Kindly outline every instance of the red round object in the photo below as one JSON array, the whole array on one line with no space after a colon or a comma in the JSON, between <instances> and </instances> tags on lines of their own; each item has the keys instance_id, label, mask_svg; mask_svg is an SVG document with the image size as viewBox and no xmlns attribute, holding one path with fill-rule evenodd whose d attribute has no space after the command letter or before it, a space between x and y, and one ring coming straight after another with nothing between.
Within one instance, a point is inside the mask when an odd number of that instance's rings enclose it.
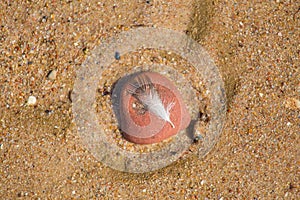
<instances>
[{"instance_id":1,"label":"red round object","mask_svg":"<svg viewBox=\"0 0 300 200\"><path fill-rule=\"evenodd\" d=\"M123 86L120 96L120 116L119 121L121 130L124 132L124 136L128 141L139 144L148 144L157 143L178 133L179 131L185 129L189 125L191 118L178 90L170 80L158 73L154 72L142 72L134 75ZM173 122L174 126L173 128L170 123L165 121L154 114L143 108L139 101L131 94L127 92L132 88L132 83L138 76L146 76L148 77L158 93L160 98L162 101L165 108L166 108L169 102L175 102L174 106L170 110L170 120Z\"/></svg>"}]
</instances>

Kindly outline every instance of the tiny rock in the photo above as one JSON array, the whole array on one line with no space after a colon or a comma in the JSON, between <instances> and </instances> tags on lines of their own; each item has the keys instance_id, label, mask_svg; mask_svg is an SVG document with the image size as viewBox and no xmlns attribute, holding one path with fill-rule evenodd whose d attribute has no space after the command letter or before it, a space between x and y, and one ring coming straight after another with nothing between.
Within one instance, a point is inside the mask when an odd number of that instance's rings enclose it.
<instances>
[{"instance_id":1,"label":"tiny rock","mask_svg":"<svg viewBox=\"0 0 300 200\"><path fill-rule=\"evenodd\" d=\"M30 105L35 105L37 101L35 96L29 96L28 101L27 99L27 104Z\"/></svg>"},{"instance_id":2,"label":"tiny rock","mask_svg":"<svg viewBox=\"0 0 300 200\"><path fill-rule=\"evenodd\" d=\"M120 60L121 57L119 52L116 51L115 54L115 58L116 60Z\"/></svg>"},{"instance_id":3,"label":"tiny rock","mask_svg":"<svg viewBox=\"0 0 300 200\"><path fill-rule=\"evenodd\" d=\"M57 75L57 70L55 69L53 70L52 70L48 73L47 78L51 80L55 80Z\"/></svg>"},{"instance_id":4,"label":"tiny rock","mask_svg":"<svg viewBox=\"0 0 300 200\"><path fill-rule=\"evenodd\" d=\"M199 183L202 185L206 184L206 180L203 180Z\"/></svg>"},{"instance_id":5,"label":"tiny rock","mask_svg":"<svg viewBox=\"0 0 300 200\"><path fill-rule=\"evenodd\" d=\"M285 107L289 109L294 110L300 109L300 100L299 100L295 98L288 98L285 102Z\"/></svg>"}]
</instances>

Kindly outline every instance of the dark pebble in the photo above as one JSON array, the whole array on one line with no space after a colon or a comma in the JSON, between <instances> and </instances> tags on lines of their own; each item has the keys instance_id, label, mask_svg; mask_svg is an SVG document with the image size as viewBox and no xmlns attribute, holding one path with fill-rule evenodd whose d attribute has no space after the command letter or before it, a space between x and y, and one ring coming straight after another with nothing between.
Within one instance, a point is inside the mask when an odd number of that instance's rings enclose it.
<instances>
[{"instance_id":1,"label":"dark pebble","mask_svg":"<svg viewBox=\"0 0 300 200\"><path fill-rule=\"evenodd\" d=\"M115 54L115 58L116 60L120 60L120 53L116 51Z\"/></svg>"}]
</instances>

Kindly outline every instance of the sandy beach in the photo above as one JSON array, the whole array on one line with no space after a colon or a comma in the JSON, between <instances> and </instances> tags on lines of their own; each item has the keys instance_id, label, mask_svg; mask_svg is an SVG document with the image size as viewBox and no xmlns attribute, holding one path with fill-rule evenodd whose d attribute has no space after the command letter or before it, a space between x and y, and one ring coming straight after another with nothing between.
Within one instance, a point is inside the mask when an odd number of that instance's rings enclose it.
<instances>
[{"instance_id":1,"label":"sandy beach","mask_svg":"<svg viewBox=\"0 0 300 200\"><path fill-rule=\"evenodd\" d=\"M262 1L196 0L181 1L177 0L101 1L63 1L0 1L0 166L0 199L7 199L223 199L298 199L300 195L300 67L300 29L300 2L283 0ZM225 125L218 142L206 157L199 159L196 152L197 144L192 144L189 150L174 163L164 168L151 172L138 174L121 172L104 165L91 154L82 143L73 120L71 95L77 71L95 48L108 38L117 34L138 27L155 27L168 28L188 35L204 47L219 69L225 85L227 100L227 109Z\"/></svg>"}]
</instances>

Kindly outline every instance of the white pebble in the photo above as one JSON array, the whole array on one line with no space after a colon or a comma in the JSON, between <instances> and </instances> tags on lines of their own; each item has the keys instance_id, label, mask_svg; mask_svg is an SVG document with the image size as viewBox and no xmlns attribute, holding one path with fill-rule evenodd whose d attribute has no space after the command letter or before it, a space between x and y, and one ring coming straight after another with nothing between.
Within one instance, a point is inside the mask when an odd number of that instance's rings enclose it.
<instances>
[{"instance_id":1,"label":"white pebble","mask_svg":"<svg viewBox=\"0 0 300 200\"><path fill-rule=\"evenodd\" d=\"M293 99L295 103L295 105L299 110L300 106L300 101L297 99Z\"/></svg>"},{"instance_id":2,"label":"white pebble","mask_svg":"<svg viewBox=\"0 0 300 200\"><path fill-rule=\"evenodd\" d=\"M203 180L199 183L202 185L203 185L207 182L204 180Z\"/></svg>"},{"instance_id":3,"label":"white pebble","mask_svg":"<svg viewBox=\"0 0 300 200\"><path fill-rule=\"evenodd\" d=\"M55 68L54 70L50 71L47 77L49 78L47 79L54 80L56 79L57 71Z\"/></svg>"},{"instance_id":4,"label":"white pebble","mask_svg":"<svg viewBox=\"0 0 300 200\"><path fill-rule=\"evenodd\" d=\"M37 101L35 96L29 96L28 101L27 99L27 104L30 105L35 105Z\"/></svg>"}]
</instances>

